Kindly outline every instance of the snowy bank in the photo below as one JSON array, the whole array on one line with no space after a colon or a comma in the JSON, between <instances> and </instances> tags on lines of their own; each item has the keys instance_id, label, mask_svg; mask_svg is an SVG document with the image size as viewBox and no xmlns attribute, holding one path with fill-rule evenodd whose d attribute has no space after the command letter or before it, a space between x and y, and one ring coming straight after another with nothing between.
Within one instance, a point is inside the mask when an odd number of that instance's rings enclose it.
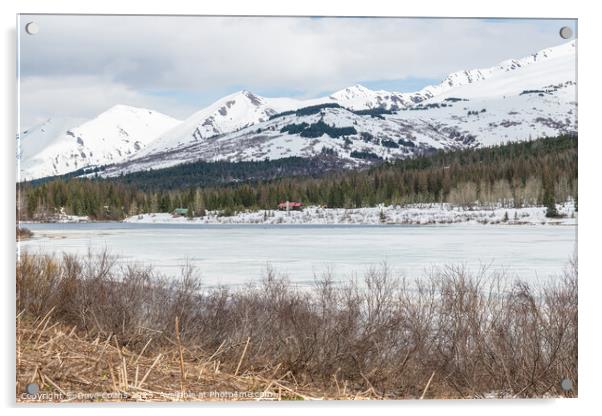
<instances>
[{"instance_id":1,"label":"snowy bank","mask_svg":"<svg viewBox=\"0 0 602 416\"><path fill-rule=\"evenodd\" d=\"M572 201L557 205L562 218L545 218L545 207L510 208L498 207L476 207L470 208L454 206L449 204L418 204L402 206L382 206L367 208L348 209L338 208L325 208L314 206L307 207L302 211L289 211L267 210L238 212L232 216L220 216L220 211L208 211L205 217L188 218L165 213L143 214L126 218L123 222L136 223L246 224L417 224L421 225L432 224L493 224L526 225L548 224L553 225L576 225L576 214Z\"/></svg>"},{"instance_id":2,"label":"snowy bank","mask_svg":"<svg viewBox=\"0 0 602 416\"><path fill-rule=\"evenodd\" d=\"M59 211L54 214L49 216L43 220L39 220L19 221L23 224L32 223L32 224L39 223L84 223L92 221L88 216L84 216L70 215L65 213L64 206Z\"/></svg>"}]
</instances>

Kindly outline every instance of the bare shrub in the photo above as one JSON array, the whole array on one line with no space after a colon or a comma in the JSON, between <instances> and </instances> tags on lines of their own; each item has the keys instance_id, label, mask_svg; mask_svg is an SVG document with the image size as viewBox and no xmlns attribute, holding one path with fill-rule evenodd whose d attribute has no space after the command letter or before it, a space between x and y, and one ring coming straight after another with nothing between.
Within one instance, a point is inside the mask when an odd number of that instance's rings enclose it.
<instances>
[{"instance_id":1,"label":"bare shrub","mask_svg":"<svg viewBox=\"0 0 602 416\"><path fill-rule=\"evenodd\" d=\"M269 267L260 281L240 289L203 287L193 267L184 266L179 277L167 278L156 274L151 268L131 265L120 266L107 252L80 258L65 255L61 258L23 254L17 262L17 311L35 320L51 312L54 319L76 327L87 335L107 337L111 335L130 350L151 353L175 345L174 324L179 319L179 337L188 354L219 361L220 369L235 374L269 372L275 377L289 377L298 385L311 386L317 391L342 391L388 398L447 397L536 397L576 395L560 390L560 379L569 378L577 384L577 269L574 261L561 278L537 287L488 272L470 273L462 267L444 267L414 281L397 278L386 265L368 270L362 281L336 282L329 271L317 277L313 289L297 288L288 279Z\"/></svg>"},{"instance_id":2,"label":"bare shrub","mask_svg":"<svg viewBox=\"0 0 602 416\"><path fill-rule=\"evenodd\" d=\"M16 240L18 241L27 239L32 237L33 233L30 229L23 227L16 226Z\"/></svg>"}]
</instances>

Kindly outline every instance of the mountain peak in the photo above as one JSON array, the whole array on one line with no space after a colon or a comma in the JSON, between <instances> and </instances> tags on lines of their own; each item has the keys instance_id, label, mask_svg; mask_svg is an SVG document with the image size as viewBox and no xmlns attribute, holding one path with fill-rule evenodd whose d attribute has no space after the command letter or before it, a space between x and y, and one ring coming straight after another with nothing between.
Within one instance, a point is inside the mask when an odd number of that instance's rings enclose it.
<instances>
[{"instance_id":1,"label":"mountain peak","mask_svg":"<svg viewBox=\"0 0 602 416\"><path fill-rule=\"evenodd\" d=\"M353 97L370 95L375 92L367 88L360 84L355 84L355 85L345 88L341 90L337 91L330 96L335 99L340 99L344 97L348 98Z\"/></svg>"},{"instance_id":2,"label":"mountain peak","mask_svg":"<svg viewBox=\"0 0 602 416\"><path fill-rule=\"evenodd\" d=\"M217 109L225 105L229 108L235 103L238 102L247 101L251 103L255 106L260 106L265 102L264 98L246 89L243 89L236 92L223 97L217 100L199 112L206 112L207 109Z\"/></svg>"},{"instance_id":3,"label":"mountain peak","mask_svg":"<svg viewBox=\"0 0 602 416\"><path fill-rule=\"evenodd\" d=\"M125 110L130 108L132 108L128 106L123 104L116 104L112 106L105 112L120 111Z\"/></svg>"},{"instance_id":4,"label":"mountain peak","mask_svg":"<svg viewBox=\"0 0 602 416\"><path fill-rule=\"evenodd\" d=\"M241 94L249 100L253 105L258 106L262 104L264 100L260 97L247 90L243 90L242 89Z\"/></svg>"},{"instance_id":5,"label":"mountain peak","mask_svg":"<svg viewBox=\"0 0 602 416\"><path fill-rule=\"evenodd\" d=\"M144 113L151 114L156 113L154 110L138 107L131 106L123 104L116 104L111 107L107 110L100 114L98 116L109 114L119 114L117 115L132 113Z\"/></svg>"},{"instance_id":6,"label":"mountain peak","mask_svg":"<svg viewBox=\"0 0 602 416\"><path fill-rule=\"evenodd\" d=\"M347 88L348 90L355 91L367 92L371 92L371 90L358 83L352 86Z\"/></svg>"}]
</instances>

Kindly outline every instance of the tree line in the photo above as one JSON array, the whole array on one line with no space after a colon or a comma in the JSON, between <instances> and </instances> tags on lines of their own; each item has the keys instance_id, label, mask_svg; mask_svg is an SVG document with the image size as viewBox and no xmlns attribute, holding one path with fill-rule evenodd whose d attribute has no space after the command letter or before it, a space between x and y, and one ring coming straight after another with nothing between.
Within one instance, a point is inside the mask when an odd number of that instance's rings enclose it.
<instances>
[{"instance_id":1,"label":"tree line","mask_svg":"<svg viewBox=\"0 0 602 416\"><path fill-rule=\"evenodd\" d=\"M202 216L209 210L220 210L224 216L243 210L275 209L278 203L286 200L302 202L306 205L318 205L341 208L369 207L384 204L436 203L446 202L463 206L496 204L508 207L546 205L550 216L554 215L554 203L572 199L577 200L577 136L560 136L530 141L510 143L486 148L441 152L432 155L386 163L364 170L348 170L323 173L318 177L308 175L254 180L245 176L243 180L231 175L231 182L206 186L207 177L190 173L185 187L161 187L162 170L158 170L115 178L78 178L56 179L38 183L18 183L18 214L20 219L42 219L51 217L60 211L72 215L87 215L94 219L121 219L130 215L155 212L171 212L176 208L188 208L191 215ZM148 186L148 177L155 178L154 186ZM286 176L286 168L280 173ZM229 172L238 172L233 167ZM146 179L139 182L135 178Z\"/></svg>"}]
</instances>

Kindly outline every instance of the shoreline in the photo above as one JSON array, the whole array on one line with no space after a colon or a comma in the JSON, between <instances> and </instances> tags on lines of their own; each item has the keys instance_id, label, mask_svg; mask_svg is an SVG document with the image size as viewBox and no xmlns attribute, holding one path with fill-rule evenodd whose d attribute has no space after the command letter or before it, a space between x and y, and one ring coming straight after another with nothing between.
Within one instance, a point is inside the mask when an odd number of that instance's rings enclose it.
<instances>
[{"instance_id":1,"label":"shoreline","mask_svg":"<svg viewBox=\"0 0 602 416\"><path fill-rule=\"evenodd\" d=\"M503 225L577 225L577 215L572 202L557 205L562 218L545 218L545 207L541 206L521 208L483 207L466 208L453 206L449 204L416 204L404 206L380 206L368 208L345 209L341 208L325 208L310 206L301 211L290 211L268 210L239 212L231 216L221 216L219 211L208 211L206 216L190 218L164 213L154 213L137 215L126 218L123 222L135 224L204 224L227 225L392 225Z\"/></svg>"},{"instance_id":2,"label":"shoreline","mask_svg":"<svg viewBox=\"0 0 602 416\"><path fill-rule=\"evenodd\" d=\"M300 211L262 210L238 212L231 216L223 216L221 211L209 211L202 217L175 216L170 213L151 213L129 216L122 220L93 220L83 216L63 216L52 221L20 221L18 225L38 224L115 223L146 224L249 225L515 225L552 225L577 226L577 213L574 208L574 203L570 201L556 205L562 217L556 218L545 218L545 206L535 206L520 208L506 208L501 206L489 207L480 206L468 207L454 206L447 203L379 206L366 208L324 208L316 206L309 206Z\"/></svg>"}]
</instances>

